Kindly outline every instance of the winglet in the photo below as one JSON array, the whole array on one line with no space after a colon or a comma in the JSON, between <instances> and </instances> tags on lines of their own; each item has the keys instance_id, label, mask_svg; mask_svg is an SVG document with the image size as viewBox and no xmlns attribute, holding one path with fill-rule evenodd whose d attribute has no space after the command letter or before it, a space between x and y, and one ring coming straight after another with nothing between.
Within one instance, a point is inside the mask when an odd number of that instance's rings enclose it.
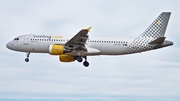
<instances>
[{"instance_id":1,"label":"winglet","mask_svg":"<svg viewBox=\"0 0 180 101\"><path fill-rule=\"evenodd\" d=\"M90 31L91 27L90 27L86 29L88 30L88 33Z\"/></svg>"}]
</instances>

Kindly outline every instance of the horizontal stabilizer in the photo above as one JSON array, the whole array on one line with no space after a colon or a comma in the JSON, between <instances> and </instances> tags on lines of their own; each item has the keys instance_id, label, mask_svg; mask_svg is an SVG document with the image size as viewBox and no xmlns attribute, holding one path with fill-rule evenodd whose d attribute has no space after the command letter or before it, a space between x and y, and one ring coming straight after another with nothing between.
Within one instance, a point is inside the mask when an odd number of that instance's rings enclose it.
<instances>
[{"instance_id":1,"label":"horizontal stabilizer","mask_svg":"<svg viewBox=\"0 0 180 101\"><path fill-rule=\"evenodd\" d=\"M162 44L164 41L166 37L160 37L150 42L149 44Z\"/></svg>"}]
</instances>

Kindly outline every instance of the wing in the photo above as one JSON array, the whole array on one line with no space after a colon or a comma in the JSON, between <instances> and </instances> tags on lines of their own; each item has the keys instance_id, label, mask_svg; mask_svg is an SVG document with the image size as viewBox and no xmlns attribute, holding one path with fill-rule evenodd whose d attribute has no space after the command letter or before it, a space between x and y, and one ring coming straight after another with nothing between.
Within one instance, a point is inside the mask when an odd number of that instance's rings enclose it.
<instances>
[{"instance_id":1,"label":"wing","mask_svg":"<svg viewBox=\"0 0 180 101\"><path fill-rule=\"evenodd\" d=\"M83 51L81 50L86 51L87 51L86 47L85 46L87 40L89 36L87 35L91 28L90 26L89 28L85 29L83 29L80 31L72 38L66 43L65 44L65 49L69 51L70 52L74 51L72 50L77 51Z\"/></svg>"}]
</instances>

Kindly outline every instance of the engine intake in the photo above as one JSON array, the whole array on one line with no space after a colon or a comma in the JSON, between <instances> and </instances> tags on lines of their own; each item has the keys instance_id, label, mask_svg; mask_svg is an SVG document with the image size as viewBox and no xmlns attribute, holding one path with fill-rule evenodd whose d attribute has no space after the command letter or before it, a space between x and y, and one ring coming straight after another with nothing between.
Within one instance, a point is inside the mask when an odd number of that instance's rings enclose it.
<instances>
[{"instance_id":1,"label":"engine intake","mask_svg":"<svg viewBox=\"0 0 180 101\"><path fill-rule=\"evenodd\" d=\"M59 55L64 54L64 50L65 50L63 45L50 45L49 48L49 54L54 55Z\"/></svg>"}]
</instances>

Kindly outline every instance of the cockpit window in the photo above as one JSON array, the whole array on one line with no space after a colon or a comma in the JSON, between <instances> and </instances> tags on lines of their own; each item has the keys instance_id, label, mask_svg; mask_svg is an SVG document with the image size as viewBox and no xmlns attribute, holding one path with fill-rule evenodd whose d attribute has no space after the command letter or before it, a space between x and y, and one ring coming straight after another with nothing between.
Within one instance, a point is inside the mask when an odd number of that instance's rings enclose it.
<instances>
[{"instance_id":1,"label":"cockpit window","mask_svg":"<svg viewBox=\"0 0 180 101\"><path fill-rule=\"evenodd\" d=\"M14 40L19 40L19 38L15 38Z\"/></svg>"}]
</instances>

